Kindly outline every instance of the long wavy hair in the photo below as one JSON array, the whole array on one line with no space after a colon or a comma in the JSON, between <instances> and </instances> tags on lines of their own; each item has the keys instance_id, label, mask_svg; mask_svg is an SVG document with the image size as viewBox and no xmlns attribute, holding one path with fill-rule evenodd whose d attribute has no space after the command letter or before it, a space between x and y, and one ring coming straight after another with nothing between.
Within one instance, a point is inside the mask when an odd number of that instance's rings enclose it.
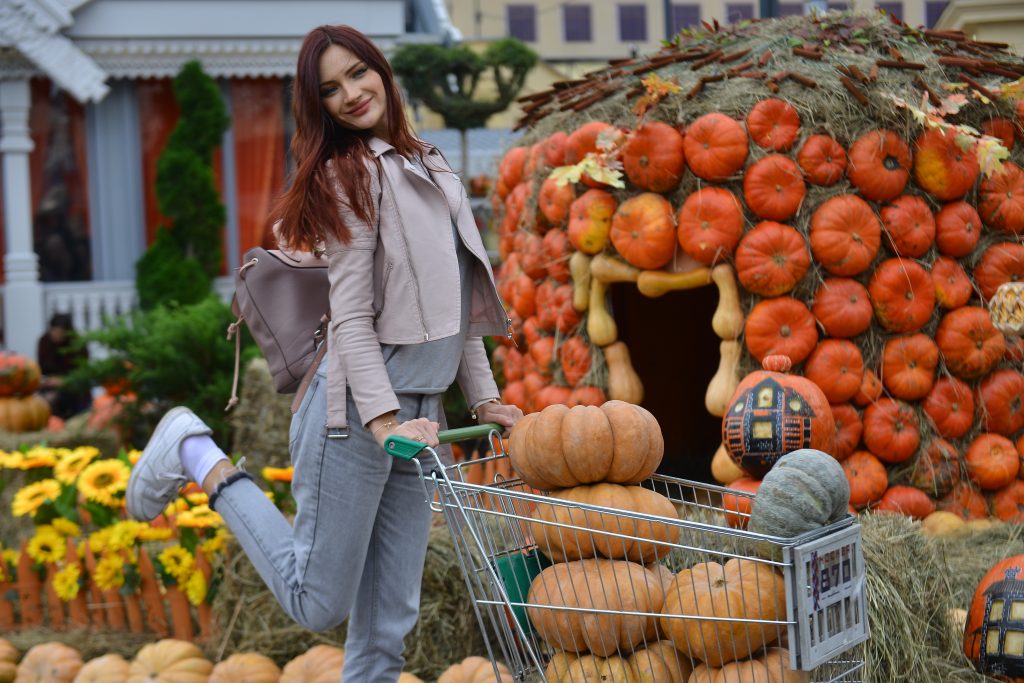
<instances>
[{"instance_id":1,"label":"long wavy hair","mask_svg":"<svg viewBox=\"0 0 1024 683\"><path fill-rule=\"evenodd\" d=\"M402 156L422 158L423 146L413 134L404 114L402 99L391 67L383 53L361 32L347 25L324 25L314 29L307 34L300 49L293 89L292 110L296 126L289 150L296 164L287 188L274 204L270 219L277 223L278 240L289 248L311 250L329 234L346 244L351 234L338 209L346 208L360 221L369 223L376 220L375 200L372 196L368 162L373 156L367 143L373 132L345 128L331 117L321 102L319 65L321 57L330 45L336 45L349 50L382 78L386 99L386 116L390 143Z\"/></svg>"}]
</instances>

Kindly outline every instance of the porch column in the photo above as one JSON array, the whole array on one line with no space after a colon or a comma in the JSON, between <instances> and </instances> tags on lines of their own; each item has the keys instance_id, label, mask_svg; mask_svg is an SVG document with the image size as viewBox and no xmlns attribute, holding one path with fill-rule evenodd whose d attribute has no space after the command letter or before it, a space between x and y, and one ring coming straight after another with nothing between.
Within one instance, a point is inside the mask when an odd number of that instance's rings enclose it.
<instances>
[{"instance_id":1,"label":"porch column","mask_svg":"<svg viewBox=\"0 0 1024 683\"><path fill-rule=\"evenodd\" d=\"M6 252L4 256L6 279L3 296L3 331L5 348L35 359L38 339L44 330L43 288L39 280L38 257L34 251L30 185L29 154L33 148L28 126L31 97L28 79L0 81L0 155L2 155L5 232Z\"/></svg>"}]
</instances>

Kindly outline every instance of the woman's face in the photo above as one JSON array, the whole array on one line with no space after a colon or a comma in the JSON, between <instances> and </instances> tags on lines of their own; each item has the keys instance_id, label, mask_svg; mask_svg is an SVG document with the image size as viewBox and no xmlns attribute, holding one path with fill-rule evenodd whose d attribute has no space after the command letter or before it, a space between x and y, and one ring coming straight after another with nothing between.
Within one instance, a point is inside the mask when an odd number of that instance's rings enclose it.
<instances>
[{"instance_id":1,"label":"woman's face","mask_svg":"<svg viewBox=\"0 0 1024 683\"><path fill-rule=\"evenodd\" d=\"M381 76L345 47L330 45L321 56L319 64L319 89L321 101L331 118L346 128L354 130L370 130L379 138L387 140L387 103L384 85Z\"/></svg>"}]
</instances>

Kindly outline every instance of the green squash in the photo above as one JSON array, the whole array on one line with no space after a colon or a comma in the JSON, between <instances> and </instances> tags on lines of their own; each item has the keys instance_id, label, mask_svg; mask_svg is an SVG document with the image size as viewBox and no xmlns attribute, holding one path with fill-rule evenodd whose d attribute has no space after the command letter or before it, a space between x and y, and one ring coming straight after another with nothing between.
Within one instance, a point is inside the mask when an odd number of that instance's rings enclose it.
<instances>
[{"instance_id":1,"label":"green squash","mask_svg":"<svg viewBox=\"0 0 1024 683\"><path fill-rule=\"evenodd\" d=\"M780 537L793 537L841 519L847 514L850 495L849 484L841 464L828 454L814 449L799 449L782 456L764 477L753 501L748 529L757 533Z\"/></svg>"}]
</instances>

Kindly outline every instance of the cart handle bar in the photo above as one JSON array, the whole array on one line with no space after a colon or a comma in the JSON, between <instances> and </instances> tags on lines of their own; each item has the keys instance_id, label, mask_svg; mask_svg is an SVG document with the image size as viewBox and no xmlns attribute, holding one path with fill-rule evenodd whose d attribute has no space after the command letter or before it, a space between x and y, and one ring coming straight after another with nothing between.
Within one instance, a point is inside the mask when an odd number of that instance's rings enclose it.
<instances>
[{"instance_id":1,"label":"cart handle bar","mask_svg":"<svg viewBox=\"0 0 1024 683\"><path fill-rule=\"evenodd\" d=\"M502 433L505 428L497 423L486 423L481 425L440 431L438 437L441 444L450 443L474 438L487 437L493 430ZM424 443L400 436L395 435L385 438L384 449L389 455L407 460L411 460L419 454L426 447Z\"/></svg>"}]
</instances>

